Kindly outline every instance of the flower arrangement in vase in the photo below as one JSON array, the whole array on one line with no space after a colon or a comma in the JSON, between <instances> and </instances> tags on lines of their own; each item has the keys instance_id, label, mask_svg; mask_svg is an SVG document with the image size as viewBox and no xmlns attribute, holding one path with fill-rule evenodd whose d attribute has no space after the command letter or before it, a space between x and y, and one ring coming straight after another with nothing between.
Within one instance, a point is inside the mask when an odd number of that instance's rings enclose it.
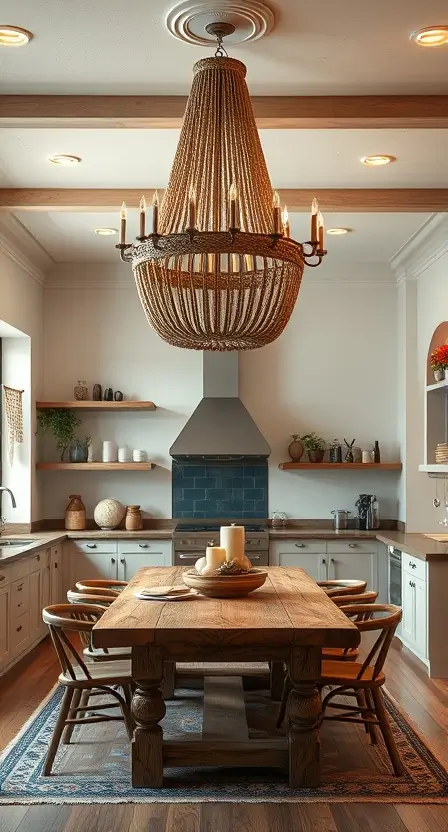
<instances>
[{"instance_id":1,"label":"flower arrangement in vase","mask_svg":"<svg viewBox=\"0 0 448 832\"><path fill-rule=\"evenodd\" d=\"M318 436L314 431L301 437L299 437L307 453L309 461L312 463L321 463L324 457L326 446L326 442L323 438Z\"/></svg>"},{"instance_id":2,"label":"flower arrangement in vase","mask_svg":"<svg viewBox=\"0 0 448 832\"><path fill-rule=\"evenodd\" d=\"M448 367L448 344L443 344L435 349L430 356L430 362L434 375L435 381L440 381L447 377Z\"/></svg>"}]
</instances>

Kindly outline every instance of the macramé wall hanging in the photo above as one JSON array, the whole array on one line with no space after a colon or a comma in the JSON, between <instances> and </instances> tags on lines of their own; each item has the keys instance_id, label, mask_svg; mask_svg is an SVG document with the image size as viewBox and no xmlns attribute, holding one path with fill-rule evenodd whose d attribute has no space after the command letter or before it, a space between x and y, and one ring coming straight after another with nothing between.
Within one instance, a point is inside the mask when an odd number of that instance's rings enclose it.
<instances>
[{"instance_id":1,"label":"macram\u00e9 wall hanging","mask_svg":"<svg viewBox=\"0 0 448 832\"><path fill-rule=\"evenodd\" d=\"M8 429L9 455L9 463L12 467L14 456L14 447L15 443L19 444L23 443L23 420L22 395L24 391L8 387L3 384L5 399L5 406Z\"/></svg>"}]
</instances>

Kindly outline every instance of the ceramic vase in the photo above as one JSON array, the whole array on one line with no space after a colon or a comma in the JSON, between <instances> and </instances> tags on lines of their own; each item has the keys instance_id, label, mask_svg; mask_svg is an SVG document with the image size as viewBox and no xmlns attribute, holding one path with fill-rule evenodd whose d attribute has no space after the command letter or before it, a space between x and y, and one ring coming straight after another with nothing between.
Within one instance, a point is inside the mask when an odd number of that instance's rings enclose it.
<instances>
[{"instance_id":1,"label":"ceramic vase","mask_svg":"<svg viewBox=\"0 0 448 832\"><path fill-rule=\"evenodd\" d=\"M98 503L94 511L94 521L102 530L109 530L117 528L124 518L126 511L125 507L119 502L113 499L104 499Z\"/></svg>"},{"instance_id":2,"label":"ceramic vase","mask_svg":"<svg viewBox=\"0 0 448 832\"><path fill-rule=\"evenodd\" d=\"M102 388L101 384L96 383L93 387L93 392L92 397L94 401L101 401L102 399Z\"/></svg>"},{"instance_id":3,"label":"ceramic vase","mask_svg":"<svg viewBox=\"0 0 448 832\"><path fill-rule=\"evenodd\" d=\"M318 449L314 450L310 450L307 452L309 461L311 463L320 463L322 462L324 457L325 451L324 449Z\"/></svg>"},{"instance_id":4,"label":"ceramic vase","mask_svg":"<svg viewBox=\"0 0 448 832\"><path fill-rule=\"evenodd\" d=\"M304 449L302 443L299 438L297 434L293 434L292 437L293 440L290 444L288 448L288 452L292 461L299 462L303 455Z\"/></svg>"},{"instance_id":5,"label":"ceramic vase","mask_svg":"<svg viewBox=\"0 0 448 832\"><path fill-rule=\"evenodd\" d=\"M88 447L85 442L79 440L74 441L69 448L69 459L71 463L83 463L87 462L88 456Z\"/></svg>"},{"instance_id":6,"label":"ceramic vase","mask_svg":"<svg viewBox=\"0 0 448 832\"><path fill-rule=\"evenodd\" d=\"M86 511L80 495L70 495L69 499L70 501L66 509L65 516L65 528L69 530L84 530L86 527Z\"/></svg>"},{"instance_id":7,"label":"ceramic vase","mask_svg":"<svg viewBox=\"0 0 448 832\"><path fill-rule=\"evenodd\" d=\"M87 400L88 396L88 389L85 381L78 381L78 384L74 388L74 399L77 401L82 401Z\"/></svg>"}]
</instances>

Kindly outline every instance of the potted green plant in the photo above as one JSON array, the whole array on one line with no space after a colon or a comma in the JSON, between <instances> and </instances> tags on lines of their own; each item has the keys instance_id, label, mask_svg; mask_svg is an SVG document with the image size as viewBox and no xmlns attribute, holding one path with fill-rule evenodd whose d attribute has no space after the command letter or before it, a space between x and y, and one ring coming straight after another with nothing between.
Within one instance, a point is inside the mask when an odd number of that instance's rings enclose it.
<instances>
[{"instance_id":1,"label":"potted green plant","mask_svg":"<svg viewBox=\"0 0 448 832\"><path fill-rule=\"evenodd\" d=\"M60 461L63 462L65 452L70 445L76 441L76 431L81 423L80 419L70 410L62 408L50 408L39 413L37 418L38 428L43 434L49 431L53 434L57 449L60 453Z\"/></svg>"},{"instance_id":2,"label":"potted green plant","mask_svg":"<svg viewBox=\"0 0 448 832\"><path fill-rule=\"evenodd\" d=\"M314 431L301 437L300 438L303 445L307 453L309 461L312 463L321 463L324 457L326 446L326 442L323 438L318 436Z\"/></svg>"}]
</instances>

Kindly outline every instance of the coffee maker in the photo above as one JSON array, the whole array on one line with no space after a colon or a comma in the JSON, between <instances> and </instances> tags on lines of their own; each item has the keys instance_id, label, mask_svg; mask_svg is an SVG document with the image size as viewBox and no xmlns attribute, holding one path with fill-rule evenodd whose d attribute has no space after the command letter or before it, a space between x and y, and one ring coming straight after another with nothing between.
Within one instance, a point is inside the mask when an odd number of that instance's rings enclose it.
<instances>
[{"instance_id":1,"label":"coffee maker","mask_svg":"<svg viewBox=\"0 0 448 832\"><path fill-rule=\"evenodd\" d=\"M372 494L360 494L355 504L357 509L356 523L356 527L361 530L371 530L378 529L380 525L379 505L376 495Z\"/></svg>"}]
</instances>

